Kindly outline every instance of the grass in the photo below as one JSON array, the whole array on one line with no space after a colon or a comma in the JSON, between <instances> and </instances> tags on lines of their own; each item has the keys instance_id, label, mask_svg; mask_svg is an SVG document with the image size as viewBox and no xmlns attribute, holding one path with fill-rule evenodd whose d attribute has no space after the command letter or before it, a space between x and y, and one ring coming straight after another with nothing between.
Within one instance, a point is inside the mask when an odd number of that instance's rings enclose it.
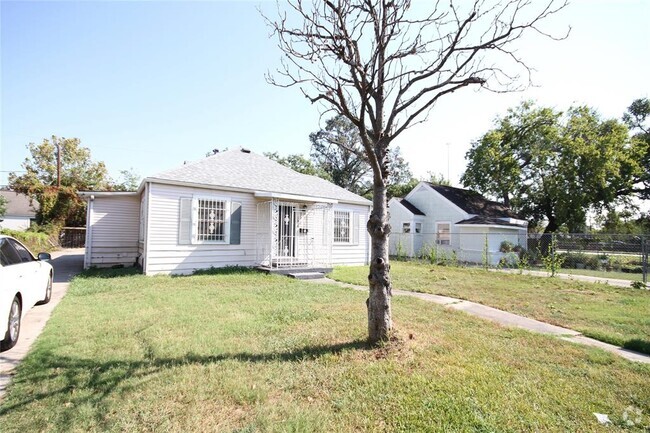
<instances>
[{"instance_id":1,"label":"grass","mask_svg":"<svg viewBox=\"0 0 650 433\"><path fill-rule=\"evenodd\" d=\"M636 281L642 281L643 277L643 274L635 273L631 273L615 271L609 271L586 269L568 269L562 268L557 271L558 274L577 275L583 275L596 277L601 278L605 278L625 280ZM538 268L534 270L545 271L545 268Z\"/></svg>"},{"instance_id":2,"label":"grass","mask_svg":"<svg viewBox=\"0 0 650 433\"><path fill-rule=\"evenodd\" d=\"M318 285L231 268L228 272L176 278L129 275L127 270L94 271L74 280L70 289L18 371L0 408L2 432L49 431L72 432L189 432L353 432L364 431L407 432L646 431L650 426L650 366L632 363L602 351L519 330L508 329L416 299L394 298L394 316L401 338L379 349L366 348L365 293L333 286ZM629 428L623 416L628 407L642 411L642 420ZM607 413L615 424L606 428L598 424L592 412Z\"/></svg>"},{"instance_id":3,"label":"grass","mask_svg":"<svg viewBox=\"0 0 650 433\"><path fill-rule=\"evenodd\" d=\"M420 262L410 262L392 261L391 268L393 286L399 289L444 295L469 300L553 324L574 329L588 336L613 344L650 354L650 290L642 290L552 278L491 272L482 269L433 266ZM367 267L336 267L331 275L334 279L350 283L366 285Z\"/></svg>"}]
</instances>

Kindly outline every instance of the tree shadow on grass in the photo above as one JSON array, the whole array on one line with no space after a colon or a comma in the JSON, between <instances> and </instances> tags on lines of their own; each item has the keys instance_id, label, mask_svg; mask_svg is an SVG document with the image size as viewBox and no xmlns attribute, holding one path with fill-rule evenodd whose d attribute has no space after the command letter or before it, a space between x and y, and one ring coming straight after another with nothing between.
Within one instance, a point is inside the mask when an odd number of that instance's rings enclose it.
<instances>
[{"instance_id":1,"label":"tree shadow on grass","mask_svg":"<svg viewBox=\"0 0 650 433\"><path fill-rule=\"evenodd\" d=\"M88 279L95 278L104 279L124 277L132 276L137 275L142 275L142 269L138 267L129 266L131 267L100 268L94 268L94 267L84 270L80 273L76 275L75 279Z\"/></svg>"},{"instance_id":2,"label":"tree shadow on grass","mask_svg":"<svg viewBox=\"0 0 650 433\"><path fill-rule=\"evenodd\" d=\"M142 275L142 269L139 267L123 267L119 266L114 268L90 268L82 271L75 277L80 279L98 278L103 279L123 277L138 275ZM260 271L252 267L236 266L226 266L226 267L199 269L190 274L173 274L169 277L176 278L181 278L194 276L209 275L261 275Z\"/></svg>"},{"instance_id":3,"label":"tree shadow on grass","mask_svg":"<svg viewBox=\"0 0 650 433\"><path fill-rule=\"evenodd\" d=\"M189 274L174 274L170 276L173 278L178 278L195 276L208 275L210 276L215 275L260 275L260 271L252 267L241 266L237 265L230 266L218 267L213 267L202 269L196 269L193 273Z\"/></svg>"},{"instance_id":4,"label":"tree shadow on grass","mask_svg":"<svg viewBox=\"0 0 650 433\"><path fill-rule=\"evenodd\" d=\"M627 341L623 344L623 348L634 351L642 353L650 356L650 341L639 339L632 339Z\"/></svg>"},{"instance_id":5,"label":"tree shadow on grass","mask_svg":"<svg viewBox=\"0 0 650 433\"><path fill-rule=\"evenodd\" d=\"M148 378L169 369L181 366L209 365L225 361L237 361L245 363L298 362L317 359L327 354L338 354L345 351L364 351L372 349L365 340L358 339L350 342L328 345L312 345L283 352L255 353L242 352L213 355L202 355L190 353L174 358L158 358L154 356L147 356L142 360L115 360L102 362L95 360L56 355L50 351L39 351L32 353L19 370L13 381L13 385L19 388L35 386L46 386L48 380L60 381L63 377L63 383L59 383L57 388L46 392L30 393L14 398L10 392L0 409L0 416L40 401L53 398L60 400L57 404L64 404L62 421L66 425L57 425L58 429L66 430L71 428L75 412L80 405L89 404L94 408L95 420L101 428L109 428L103 415L112 409L105 402L106 398L116 393L120 394L144 385ZM55 414L50 415L56 418Z\"/></svg>"}]
</instances>

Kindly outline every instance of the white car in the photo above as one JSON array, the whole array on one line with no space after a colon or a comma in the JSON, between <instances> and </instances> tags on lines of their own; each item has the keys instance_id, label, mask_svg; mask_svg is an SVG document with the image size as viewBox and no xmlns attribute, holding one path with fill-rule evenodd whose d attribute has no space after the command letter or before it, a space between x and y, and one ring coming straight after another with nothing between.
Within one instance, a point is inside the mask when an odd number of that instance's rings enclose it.
<instances>
[{"instance_id":1,"label":"white car","mask_svg":"<svg viewBox=\"0 0 650 433\"><path fill-rule=\"evenodd\" d=\"M20 331L21 320L25 313L35 305L47 303L51 300L53 276L53 268L48 262L51 258L49 253L40 253L36 259L29 250L17 240L8 236L0 235L0 351L8 350L17 344Z\"/></svg>"}]
</instances>

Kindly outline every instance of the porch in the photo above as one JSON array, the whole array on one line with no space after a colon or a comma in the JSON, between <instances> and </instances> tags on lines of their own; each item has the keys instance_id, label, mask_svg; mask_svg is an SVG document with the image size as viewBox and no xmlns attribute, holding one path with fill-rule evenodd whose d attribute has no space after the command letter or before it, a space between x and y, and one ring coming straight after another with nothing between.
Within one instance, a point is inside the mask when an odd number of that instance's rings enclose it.
<instances>
[{"instance_id":1,"label":"porch","mask_svg":"<svg viewBox=\"0 0 650 433\"><path fill-rule=\"evenodd\" d=\"M288 201L275 198L257 203L256 258L256 262L260 270L276 273L289 274L300 272L327 272L331 270L333 233L332 203L300 201Z\"/></svg>"}]
</instances>

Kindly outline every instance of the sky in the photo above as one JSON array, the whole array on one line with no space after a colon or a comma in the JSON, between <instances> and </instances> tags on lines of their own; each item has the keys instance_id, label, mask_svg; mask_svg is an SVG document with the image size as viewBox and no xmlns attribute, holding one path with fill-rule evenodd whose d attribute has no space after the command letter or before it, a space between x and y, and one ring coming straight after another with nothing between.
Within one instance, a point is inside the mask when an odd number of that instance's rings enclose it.
<instances>
[{"instance_id":1,"label":"sky","mask_svg":"<svg viewBox=\"0 0 650 433\"><path fill-rule=\"evenodd\" d=\"M0 1L0 185L6 184L8 171L20 171L30 142L38 143L51 136L80 138L82 145L91 149L93 159L105 162L113 178L122 170L132 170L143 177L204 157L210 150L243 147L258 153L269 152L309 154L309 134L322 128L326 118L296 89L277 88L266 83L265 73L276 69L281 55L257 8L271 12L275 3L244 1L105 1ZM523 39L520 50L527 64L535 68L534 86L522 92L502 94L464 89L440 100L424 123L413 127L395 141L416 176L426 176L427 172L440 173L457 185L466 165L465 155L473 142L492 127L494 119L527 98L563 111L572 105L585 104L597 109L604 118L619 118L634 99L650 96L650 0L576 0L550 20L545 28L560 35L571 26L570 36L561 42L533 36Z\"/></svg>"}]
</instances>

